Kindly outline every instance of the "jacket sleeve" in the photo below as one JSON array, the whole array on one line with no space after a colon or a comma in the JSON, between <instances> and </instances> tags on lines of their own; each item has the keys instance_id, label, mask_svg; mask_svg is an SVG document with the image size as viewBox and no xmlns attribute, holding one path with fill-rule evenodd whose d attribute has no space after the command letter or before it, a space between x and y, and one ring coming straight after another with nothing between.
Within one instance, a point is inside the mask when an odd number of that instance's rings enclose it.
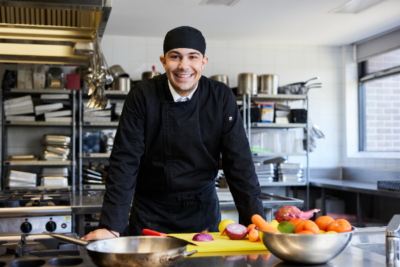
<instances>
[{"instance_id":1,"label":"jacket sleeve","mask_svg":"<svg viewBox=\"0 0 400 267\"><path fill-rule=\"evenodd\" d=\"M114 141L113 149L109 161L110 163L105 184L106 187L100 219L99 228L105 228L122 233L126 228L128 223L130 208L134 191L136 184L136 180L139 169L140 159L144 152L144 124L145 110L144 99L139 90L133 88L130 92L125 102Z\"/></svg>"},{"instance_id":2,"label":"jacket sleeve","mask_svg":"<svg viewBox=\"0 0 400 267\"><path fill-rule=\"evenodd\" d=\"M242 119L237 107L236 98L230 89L224 100L221 148L223 169L231 192L235 202L236 207L239 213L239 223L246 226L252 223L251 220L252 215L259 214L265 218L261 196L261 189L259 184L251 154L248 140L246 136Z\"/></svg>"}]
</instances>

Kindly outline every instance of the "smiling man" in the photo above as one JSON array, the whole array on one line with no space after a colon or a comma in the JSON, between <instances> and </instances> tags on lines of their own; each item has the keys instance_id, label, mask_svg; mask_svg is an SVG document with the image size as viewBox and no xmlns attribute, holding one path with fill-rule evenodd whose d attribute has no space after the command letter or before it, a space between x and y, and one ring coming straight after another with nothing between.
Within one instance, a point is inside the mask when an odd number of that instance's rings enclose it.
<instances>
[{"instance_id":1,"label":"smiling man","mask_svg":"<svg viewBox=\"0 0 400 267\"><path fill-rule=\"evenodd\" d=\"M110 165L106 181L106 189L100 221L99 229L85 236L86 240L116 237L126 229L129 216L129 235L140 235L145 228L166 233L194 233L208 229L212 232L218 231L218 225L221 217L218 198L215 188L215 178L218 172L220 154L222 155L223 167L225 175L239 213L239 222L247 226L253 214L264 215L260 196L261 192L243 125L233 93L226 85L202 76L202 71L209 59L205 56L206 43L201 31L185 26L176 28L167 33L164 42L164 55L159 57L165 69L165 74L141 82L131 90L125 102L110 158ZM130 208L133 193L134 200Z\"/></svg>"}]
</instances>

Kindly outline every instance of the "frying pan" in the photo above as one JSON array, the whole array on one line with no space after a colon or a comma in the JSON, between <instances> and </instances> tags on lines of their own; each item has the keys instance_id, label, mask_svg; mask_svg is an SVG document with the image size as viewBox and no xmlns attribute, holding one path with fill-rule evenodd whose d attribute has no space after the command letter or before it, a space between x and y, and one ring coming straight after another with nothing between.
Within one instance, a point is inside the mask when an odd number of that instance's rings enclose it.
<instances>
[{"instance_id":1,"label":"frying pan","mask_svg":"<svg viewBox=\"0 0 400 267\"><path fill-rule=\"evenodd\" d=\"M184 256L190 256L198 251L186 252L188 242L183 240L154 236L135 236L115 238L93 241L87 241L71 237L65 235L43 232L53 237L64 241L86 247L89 256L94 264L100 267L142 267L153 266L157 267L172 266L181 261Z\"/></svg>"}]
</instances>

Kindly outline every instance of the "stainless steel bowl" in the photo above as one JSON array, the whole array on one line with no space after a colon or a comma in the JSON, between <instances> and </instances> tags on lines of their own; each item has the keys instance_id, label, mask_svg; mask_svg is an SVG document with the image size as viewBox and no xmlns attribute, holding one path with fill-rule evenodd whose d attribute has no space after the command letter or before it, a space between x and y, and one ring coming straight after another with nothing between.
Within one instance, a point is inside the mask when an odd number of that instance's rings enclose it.
<instances>
[{"instance_id":1,"label":"stainless steel bowl","mask_svg":"<svg viewBox=\"0 0 400 267\"><path fill-rule=\"evenodd\" d=\"M354 232L354 228L350 232L334 234L303 235L301 234L288 234L274 233L259 231L260 235L260 238L267 249L274 255L284 261L305 264L323 264L336 257L346 248L352 237Z\"/></svg>"}]
</instances>

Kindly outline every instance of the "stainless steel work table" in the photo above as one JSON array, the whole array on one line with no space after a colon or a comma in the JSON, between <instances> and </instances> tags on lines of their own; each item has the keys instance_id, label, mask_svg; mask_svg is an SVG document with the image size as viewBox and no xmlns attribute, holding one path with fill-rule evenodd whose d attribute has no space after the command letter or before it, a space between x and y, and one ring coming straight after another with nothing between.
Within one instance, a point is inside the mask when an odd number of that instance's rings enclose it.
<instances>
[{"instance_id":1,"label":"stainless steel work table","mask_svg":"<svg viewBox=\"0 0 400 267\"><path fill-rule=\"evenodd\" d=\"M377 188L377 182L363 182L359 181L335 179L327 178L312 178L310 181L310 186L321 187L322 204L322 208L321 213L326 214L324 209L325 205L325 188L338 190L350 192L354 192L356 194L357 208L357 215L356 213L357 221L357 227L362 225L361 217L362 209L360 197L360 194L376 195L378 196L389 197L400 198L400 192L396 191L381 190Z\"/></svg>"},{"instance_id":2,"label":"stainless steel work table","mask_svg":"<svg viewBox=\"0 0 400 267\"><path fill-rule=\"evenodd\" d=\"M197 254L184 258L182 262L175 266L190 267L262 267L297 267L301 266L306 267L378 267L386 267L385 248L385 227L371 227L367 228L358 228L350 243L344 251L337 257L325 264L319 265L296 265L284 262L272 255L267 251L237 252L224 253L211 255L205 253ZM86 267L95 267L87 255L83 249L83 253ZM370 249L365 249L365 246L370 246Z\"/></svg>"},{"instance_id":3,"label":"stainless steel work table","mask_svg":"<svg viewBox=\"0 0 400 267\"><path fill-rule=\"evenodd\" d=\"M208 256L204 254L196 256L188 257L184 258L182 262L174 266L191 267L259 267L300 267L298 266L307 267L316 267L314 266L323 267L386 267L386 260L384 256L373 253L367 252L357 248L349 246L336 258L325 264L319 265L296 265L284 262L272 255L265 261L256 251L254 254L244 255L241 253L231 253L228 255L212 256ZM95 266L87 255L84 255L85 267L95 267Z\"/></svg>"},{"instance_id":4,"label":"stainless steel work table","mask_svg":"<svg viewBox=\"0 0 400 267\"><path fill-rule=\"evenodd\" d=\"M205 253L199 254L184 258L182 262L175 266L190 267L259 267L296 267L300 266L284 262L265 251L261 252L249 252L251 253L233 252L224 254L222 253L217 256L209 256ZM386 260L385 256L359 249L359 248L348 246L339 256L325 264L321 265L300 265L304 267L308 266L329 267L386 267ZM84 254L85 267L95 267L95 266L85 252L82 254Z\"/></svg>"},{"instance_id":5,"label":"stainless steel work table","mask_svg":"<svg viewBox=\"0 0 400 267\"><path fill-rule=\"evenodd\" d=\"M84 214L100 213L101 211L102 204L105 191L101 190L99 191L85 191L77 192L73 195L71 204L72 208L72 213L75 217L75 227L74 231L80 236L84 236ZM291 206L296 206L300 208L304 207L304 201L298 199L286 197L282 197L270 194L266 194L262 193L262 200L266 217L268 221L271 221L273 214L272 209L276 209L286 205ZM226 189L218 189L217 192L220 202L220 209L227 214L232 214L236 212L236 208L231 193Z\"/></svg>"}]
</instances>

